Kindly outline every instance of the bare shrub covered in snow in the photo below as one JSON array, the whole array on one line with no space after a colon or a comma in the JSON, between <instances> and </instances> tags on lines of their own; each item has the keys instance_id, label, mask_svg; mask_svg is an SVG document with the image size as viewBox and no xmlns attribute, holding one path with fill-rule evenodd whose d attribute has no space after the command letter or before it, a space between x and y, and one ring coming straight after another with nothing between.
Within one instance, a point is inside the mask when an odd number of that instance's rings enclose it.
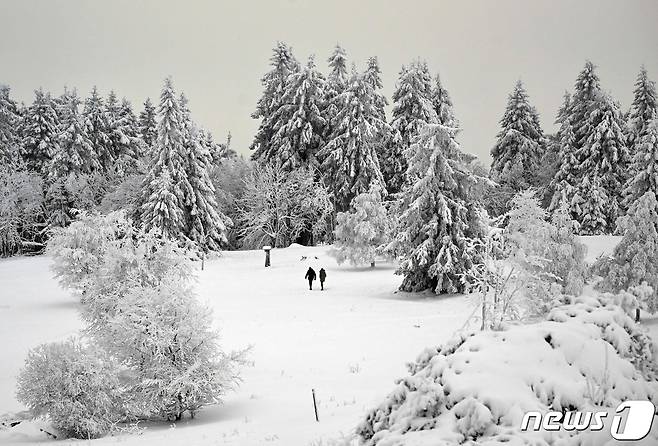
<instances>
[{"instance_id":1,"label":"bare shrub covered in snow","mask_svg":"<svg viewBox=\"0 0 658 446\"><path fill-rule=\"evenodd\" d=\"M643 307L653 312L658 310L658 202L653 192L646 192L641 198L632 205L626 216L617 219L617 231L625 235L615 248L611 257L600 259L593 267L594 272L604 278L598 285L601 290L616 292L629 289L645 282L653 289L652 293L646 294L641 303Z\"/></svg>"},{"instance_id":2,"label":"bare shrub covered in snow","mask_svg":"<svg viewBox=\"0 0 658 446\"><path fill-rule=\"evenodd\" d=\"M55 428L67 436L84 439L99 437L107 433L123 416L122 402L124 395L119 379L116 365L106 356L92 348L83 346L74 340L41 345L30 351L25 365L18 378L17 396L31 411L34 416L48 416Z\"/></svg>"},{"instance_id":3,"label":"bare shrub covered in snow","mask_svg":"<svg viewBox=\"0 0 658 446\"><path fill-rule=\"evenodd\" d=\"M579 295L582 291L585 279L586 268L584 263L585 247L576 240L575 225L563 208L556 211L551 222L547 221L547 216L533 190L526 190L514 196L510 203L511 208L505 216L508 222L504 230L494 228L481 240L469 240L469 250L479 252L484 260L468 271L465 277L481 295L482 315L482 328L499 329L505 321L530 316L543 316L562 301L564 294Z\"/></svg>"},{"instance_id":4,"label":"bare shrub covered in snow","mask_svg":"<svg viewBox=\"0 0 658 446\"><path fill-rule=\"evenodd\" d=\"M353 266L369 263L374 267L376 258L382 251L389 239L392 223L388 215L387 210L382 201L381 188L375 187L369 191L356 196L351 203L352 208L351 212L338 213L336 220L335 240L333 253L339 264L349 261Z\"/></svg>"},{"instance_id":5,"label":"bare shrub covered in snow","mask_svg":"<svg viewBox=\"0 0 658 446\"><path fill-rule=\"evenodd\" d=\"M613 304L608 297L580 297L570 304L555 308L548 316L548 320L532 324L514 326L505 331L460 333L444 345L426 350L409 367L410 375L397 381L396 387L380 406L370 411L363 422L357 427L357 433L366 445L387 445L407 444L441 446L473 443L491 445L504 443L512 445L547 445L564 444L577 432L563 430L551 432L520 431L523 414L528 411L576 411L597 410L601 407L614 409L619 402L630 399L658 401L658 386L656 380L658 348L621 308ZM597 441L579 444L603 444ZM598 401L592 401L591 396L597 396Z\"/></svg>"},{"instance_id":6,"label":"bare shrub covered in snow","mask_svg":"<svg viewBox=\"0 0 658 446\"><path fill-rule=\"evenodd\" d=\"M319 182L314 181L314 176L311 170L303 168L290 172L268 165L263 165L255 168L247 179L243 197L239 202L239 220L241 228L240 234L243 238L243 247L248 248L259 248L264 245L271 245L275 247L286 247L304 235L309 236L317 241L331 232L330 219L334 209L327 188Z\"/></svg>"},{"instance_id":7,"label":"bare shrub covered in snow","mask_svg":"<svg viewBox=\"0 0 658 446\"><path fill-rule=\"evenodd\" d=\"M9 163L0 163L0 256L3 257L21 253L31 246L37 246L41 247L42 231L45 219L44 198L42 190L43 182L39 175Z\"/></svg>"}]
</instances>

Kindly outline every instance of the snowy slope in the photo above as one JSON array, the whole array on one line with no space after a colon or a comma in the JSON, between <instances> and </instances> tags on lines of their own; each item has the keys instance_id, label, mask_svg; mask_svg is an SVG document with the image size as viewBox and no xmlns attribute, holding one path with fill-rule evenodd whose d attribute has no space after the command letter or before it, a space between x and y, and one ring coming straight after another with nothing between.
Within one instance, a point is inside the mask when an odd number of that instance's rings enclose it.
<instances>
[{"instance_id":1,"label":"snowy slope","mask_svg":"<svg viewBox=\"0 0 658 446\"><path fill-rule=\"evenodd\" d=\"M394 292L401 281L391 265L381 265L373 270L366 268L339 267L326 253L328 247L294 247L272 251L272 268L263 268L264 256L260 251L228 252L218 259L207 261L205 270L199 272L198 297L211 303L226 348L239 348L253 344L253 366L244 370L244 383L236 393L228 395L223 406L203 409L195 420L186 420L172 428L166 423L150 426L142 435L96 440L93 444L121 443L150 444L318 445L350 433L369 409L384 397L394 379L405 373L405 363L426 347L445 341L464 324L472 310L471 301L461 296L440 298ZM40 343L66 338L82 326L77 317L75 300L57 286L48 269L49 258L40 257L0 260L0 333L9 345L0 364L0 414L23 409L14 397L15 378L29 349ZM326 291L309 291L304 275L309 265L328 270ZM27 427L0 432L0 442L44 438L46 434L34 435L34 429ZM311 388L316 389L320 422L314 420Z\"/></svg>"}]
</instances>

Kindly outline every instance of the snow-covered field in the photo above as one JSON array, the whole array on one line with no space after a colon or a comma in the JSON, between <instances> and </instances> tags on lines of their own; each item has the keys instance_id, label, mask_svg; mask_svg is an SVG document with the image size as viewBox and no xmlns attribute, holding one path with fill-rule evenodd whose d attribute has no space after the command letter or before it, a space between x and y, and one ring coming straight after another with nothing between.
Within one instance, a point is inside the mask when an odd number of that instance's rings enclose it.
<instances>
[{"instance_id":1,"label":"snow-covered field","mask_svg":"<svg viewBox=\"0 0 658 446\"><path fill-rule=\"evenodd\" d=\"M208 261L204 271L199 271L198 297L212 303L225 348L241 348L251 344L253 366L243 370L244 382L237 392L227 395L225 405L203 409L194 421L187 419L173 426L166 423L150 425L142 435L104 438L93 443L156 444L323 445L350 432L361 420L367 410L380 402L389 391L394 378L406 375L405 364L426 347L443 342L464 325L473 308L471 300L462 296L437 297L394 292L402 279L394 274L394 265L382 264L373 269L339 266L327 253L327 247L293 247L272 251L272 267L264 269L264 254L258 251L227 252L219 259ZM43 342L63 339L75 333L82 325L77 316L76 301L52 279L47 257L9 259L0 261L0 334L3 346L0 364L0 414L22 410L14 395L15 379L29 349ZM0 442L48 441L45 434L34 434L34 425L0 432ZM320 291L318 282L310 292L303 276L310 263L317 270L324 266L328 275L325 291ZM311 388L316 390L320 423L315 421Z\"/></svg>"},{"instance_id":2,"label":"snow-covered field","mask_svg":"<svg viewBox=\"0 0 658 446\"><path fill-rule=\"evenodd\" d=\"M244 369L244 382L235 393L228 394L223 405L203 409L194 420L186 419L175 424L151 423L138 435L124 435L94 440L93 444L139 444L330 445L350 435L369 410L381 403L389 392L395 379L407 375L405 364L414 360L423 349L443 343L464 326L474 309L474 301L464 296L439 297L395 292L402 278L394 275L394 264L380 264L375 269L340 266L327 254L328 247L293 247L272 251L272 267L264 269L264 254L259 251L227 252L220 257L206 262L205 270L198 272L197 290L200 299L207 301L214 307L217 327L221 329L225 349L240 349L252 344L251 366ZM14 395L17 375L29 349L43 342L63 339L76 333L83 325L78 319L76 299L58 286L49 269L50 258L43 256L0 260L0 335L2 339L2 359L0 363L0 414L24 410ZM22 444L51 441L36 423L24 423L12 429L0 430L0 444ZM583 241L588 247L588 261L612 250L618 237L583 237ZM318 282L310 292L303 275L310 264L317 270L324 266L328 274L325 291L320 291ZM313 409L312 388L316 393L320 421L316 423ZM649 318L648 324L656 336L658 321Z\"/></svg>"}]
</instances>

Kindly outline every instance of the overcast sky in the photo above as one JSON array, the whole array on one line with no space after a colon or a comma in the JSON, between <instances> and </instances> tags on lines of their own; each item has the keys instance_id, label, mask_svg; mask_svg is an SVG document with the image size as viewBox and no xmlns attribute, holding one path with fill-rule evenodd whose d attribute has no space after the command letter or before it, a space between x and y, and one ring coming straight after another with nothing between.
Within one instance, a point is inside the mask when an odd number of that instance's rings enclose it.
<instances>
[{"instance_id":1,"label":"overcast sky","mask_svg":"<svg viewBox=\"0 0 658 446\"><path fill-rule=\"evenodd\" d=\"M450 93L463 129L460 138L464 150L477 154L487 163L508 95L517 79L522 79L541 116L545 131L552 131L554 117L565 89L570 89L586 58L598 65L602 84L626 107L630 104L634 80L641 64L645 64L651 78L658 81L658 1L553 0L421 1L305 1L299 0L271 1L59 0L0 0L0 83L11 85L14 97L27 103L32 100L34 89L40 86L57 94L67 85L76 88L85 96L94 84L105 94L111 89L131 100L138 112L146 96L157 99L164 77L172 75L177 89L186 92L195 119L221 140L231 130L235 149L245 154L259 122L249 118L262 91L260 78L267 69L271 50L278 39L289 43L300 61L315 53L318 66L326 72L326 59L338 41L361 70L368 56L378 56L383 74L384 92L390 99L401 65L419 57L426 59L433 73L439 72Z\"/></svg>"}]
</instances>

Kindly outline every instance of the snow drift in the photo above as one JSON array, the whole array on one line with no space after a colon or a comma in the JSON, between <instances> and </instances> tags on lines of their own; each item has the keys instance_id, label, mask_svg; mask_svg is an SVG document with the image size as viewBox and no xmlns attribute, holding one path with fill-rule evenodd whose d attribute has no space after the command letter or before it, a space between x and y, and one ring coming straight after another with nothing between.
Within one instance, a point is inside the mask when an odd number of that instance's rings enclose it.
<instances>
[{"instance_id":1,"label":"snow drift","mask_svg":"<svg viewBox=\"0 0 658 446\"><path fill-rule=\"evenodd\" d=\"M555 308L544 321L526 325L515 325L503 331L461 333L442 346L425 350L414 362L408 365L410 375L397 381L397 385L380 406L370 411L356 431L366 445L430 445L434 446L476 443L480 445L555 445L562 444L601 445L611 439L609 421L601 432L579 434L562 430L555 432L523 432L519 429L526 411L579 411L609 409L613 411L620 402L626 400L650 400L658 403L657 361L658 347L613 300L611 295L597 297L580 297L569 304ZM658 437L658 430L654 424L654 429L645 440L652 444Z\"/></svg>"}]
</instances>

